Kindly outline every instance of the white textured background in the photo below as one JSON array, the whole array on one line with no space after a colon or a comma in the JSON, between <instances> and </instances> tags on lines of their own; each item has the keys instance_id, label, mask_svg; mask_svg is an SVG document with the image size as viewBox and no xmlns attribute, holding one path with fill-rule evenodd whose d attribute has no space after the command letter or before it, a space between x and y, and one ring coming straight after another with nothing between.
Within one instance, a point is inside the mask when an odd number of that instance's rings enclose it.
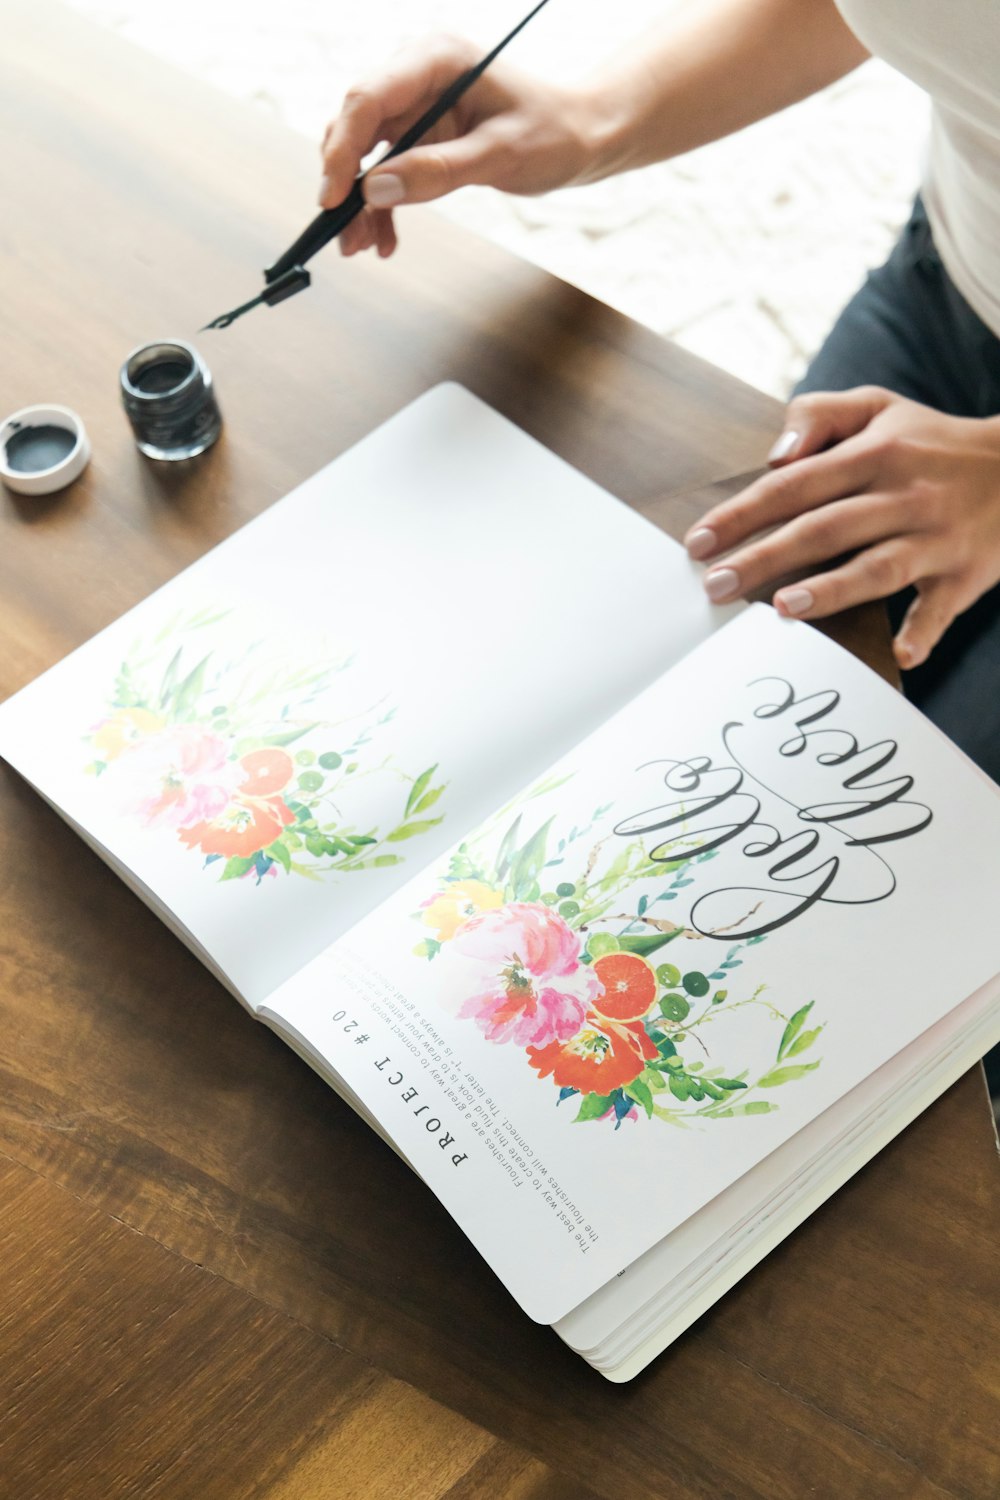
<instances>
[{"instance_id":1,"label":"white textured background","mask_svg":"<svg viewBox=\"0 0 1000 1500\"><path fill-rule=\"evenodd\" d=\"M926 123L925 97L883 65L874 61L831 89L776 118L679 160L597 185L533 199L507 198L485 189L468 188L448 200L442 211L558 274L765 390L782 397L867 268L883 259L907 211L918 180ZM401 42L443 28L470 36L488 49L530 8L526 0L368 0L358 6L327 0L68 0L79 10L222 89L256 104L316 141L347 87L380 64ZM582 76L661 17L701 0L554 0L511 47L510 60L523 69L563 80Z\"/></svg>"}]
</instances>

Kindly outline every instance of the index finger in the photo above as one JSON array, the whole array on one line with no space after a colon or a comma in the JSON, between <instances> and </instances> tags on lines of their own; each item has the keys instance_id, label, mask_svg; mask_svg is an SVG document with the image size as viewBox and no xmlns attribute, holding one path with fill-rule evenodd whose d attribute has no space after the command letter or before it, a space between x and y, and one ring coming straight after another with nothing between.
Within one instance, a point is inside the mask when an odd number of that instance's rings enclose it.
<instances>
[{"instance_id":1,"label":"index finger","mask_svg":"<svg viewBox=\"0 0 1000 1500\"><path fill-rule=\"evenodd\" d=\"M328 207L337 204L349 193L365 156L386 137L391 125L399 134L430 105L461 71L465 60L461 43L449 41L429 50L426 45L403 54L390 71L351 88L346 94L339 114L327 127L322 146L324 185L321 199Z\"/></svg>"},{"instance_id":2,"label":"index finger","mask_svg":"<svg viewBox=\"0 0 1000 1500\"><path fill-rule=\"evenodd\" d=\"M847 440L836 448L766 473L740 492L712 508L686 534L684 541L690 555L698 561L729 550L756 534L824 504L864 492L875 478L875 458L867 445Z\"/></svg>"}]
</instances>

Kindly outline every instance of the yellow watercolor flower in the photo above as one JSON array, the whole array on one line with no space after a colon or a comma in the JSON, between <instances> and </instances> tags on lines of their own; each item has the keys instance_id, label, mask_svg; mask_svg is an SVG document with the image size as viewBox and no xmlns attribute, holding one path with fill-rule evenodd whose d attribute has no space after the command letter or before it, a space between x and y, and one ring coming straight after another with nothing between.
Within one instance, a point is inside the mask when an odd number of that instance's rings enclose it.
<instances>
[{"instance_id":1,"label":"yellow watercolor flower","mask_svg":"<svg viewBox=\"0 0 1000 1500\"><path fill-rule=\"evenodd\" d=\"M100 758L107 762L115 759L127 749L132 748L144 738L159 731L166 721L160 716L144 708L128 708L120 710L96 727L92 737L94 746Z\"/></svg>"},{"instance_id":2,"label":"yellow watercolor flower","mask_svg":"<svg viewBox=\"0 0 1000 1500\"><path fill-rule=\"evenodd\" d=\"M503 901L502 893L482 881L469 879L452 883L443 892L426 903L423 910L423 921L433 929L439 942L449 941L461 925L469 918L480 912L500 907Z\"/></svg>"}]
</instances>

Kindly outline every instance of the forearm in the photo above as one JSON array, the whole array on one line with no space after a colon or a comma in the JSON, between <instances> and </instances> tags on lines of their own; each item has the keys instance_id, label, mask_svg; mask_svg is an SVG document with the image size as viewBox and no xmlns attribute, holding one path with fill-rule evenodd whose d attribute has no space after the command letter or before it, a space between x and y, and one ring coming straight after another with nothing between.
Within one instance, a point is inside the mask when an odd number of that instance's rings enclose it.
<instances>
[{"instance_id":1,"label":"forearm","mask_svg":"<svg viewBox=\"0 0 1000 1500\"><path fill-rule=\"evenodd\" d=\"M696 4L690 17L667 25L610 66L585 88L586 115L592 127L587 169L578 180L590 181L681 154L731 133L814 93L858 66L869 55L843 21L832 0L718 0L714 5Z\"/></svg>"}]
</instances>

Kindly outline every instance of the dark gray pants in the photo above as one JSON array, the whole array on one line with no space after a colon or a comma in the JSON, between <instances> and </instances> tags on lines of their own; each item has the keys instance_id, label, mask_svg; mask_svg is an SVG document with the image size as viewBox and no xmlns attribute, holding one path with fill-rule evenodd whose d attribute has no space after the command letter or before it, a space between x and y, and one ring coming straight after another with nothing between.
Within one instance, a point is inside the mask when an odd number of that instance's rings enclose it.
<instances>
[{"instance_id":1,"label":"dark gray pants","mask_svg":"<svg viewBox=\"0 0 1000 1500\"><path fill-rule=\"evenodd\" d=\"M935 247L923 205L918 198L913 213L886 265L874 272L844 310L796 391L840 390L875 383L954 416L985 417L1000 414L1000 341L980 320L949 279ZM906 695L996 781L1000 782L1000 586L993 589L951 626L926 663L903 677ZM984 1062L998 1120L1000 1116L1000 1048L993 1049ZM888 601L894 630L898 626L913 594L908 590Z\"/></svg>"},{"instance_id":2,"label":"dark gray pants","mask_svg":"<svg viewBox=\"0 0 1000 1500\"><path fill-rule=\"evenodd\" d=\"M802 391L839 390L867 384L880 385L954 416L983 417L1000 414L1000 340L983 324L951 282L936 250L922 203L918 199L912 216L886 265L874 272L844 310L797 390ZM905 694L985 771L1000 783L1000 586L991 591L953 624L925 664L904 676ZM909 590L888 601L894 629L898 625L913 594Z\"/></svg>"}]
</instances>

